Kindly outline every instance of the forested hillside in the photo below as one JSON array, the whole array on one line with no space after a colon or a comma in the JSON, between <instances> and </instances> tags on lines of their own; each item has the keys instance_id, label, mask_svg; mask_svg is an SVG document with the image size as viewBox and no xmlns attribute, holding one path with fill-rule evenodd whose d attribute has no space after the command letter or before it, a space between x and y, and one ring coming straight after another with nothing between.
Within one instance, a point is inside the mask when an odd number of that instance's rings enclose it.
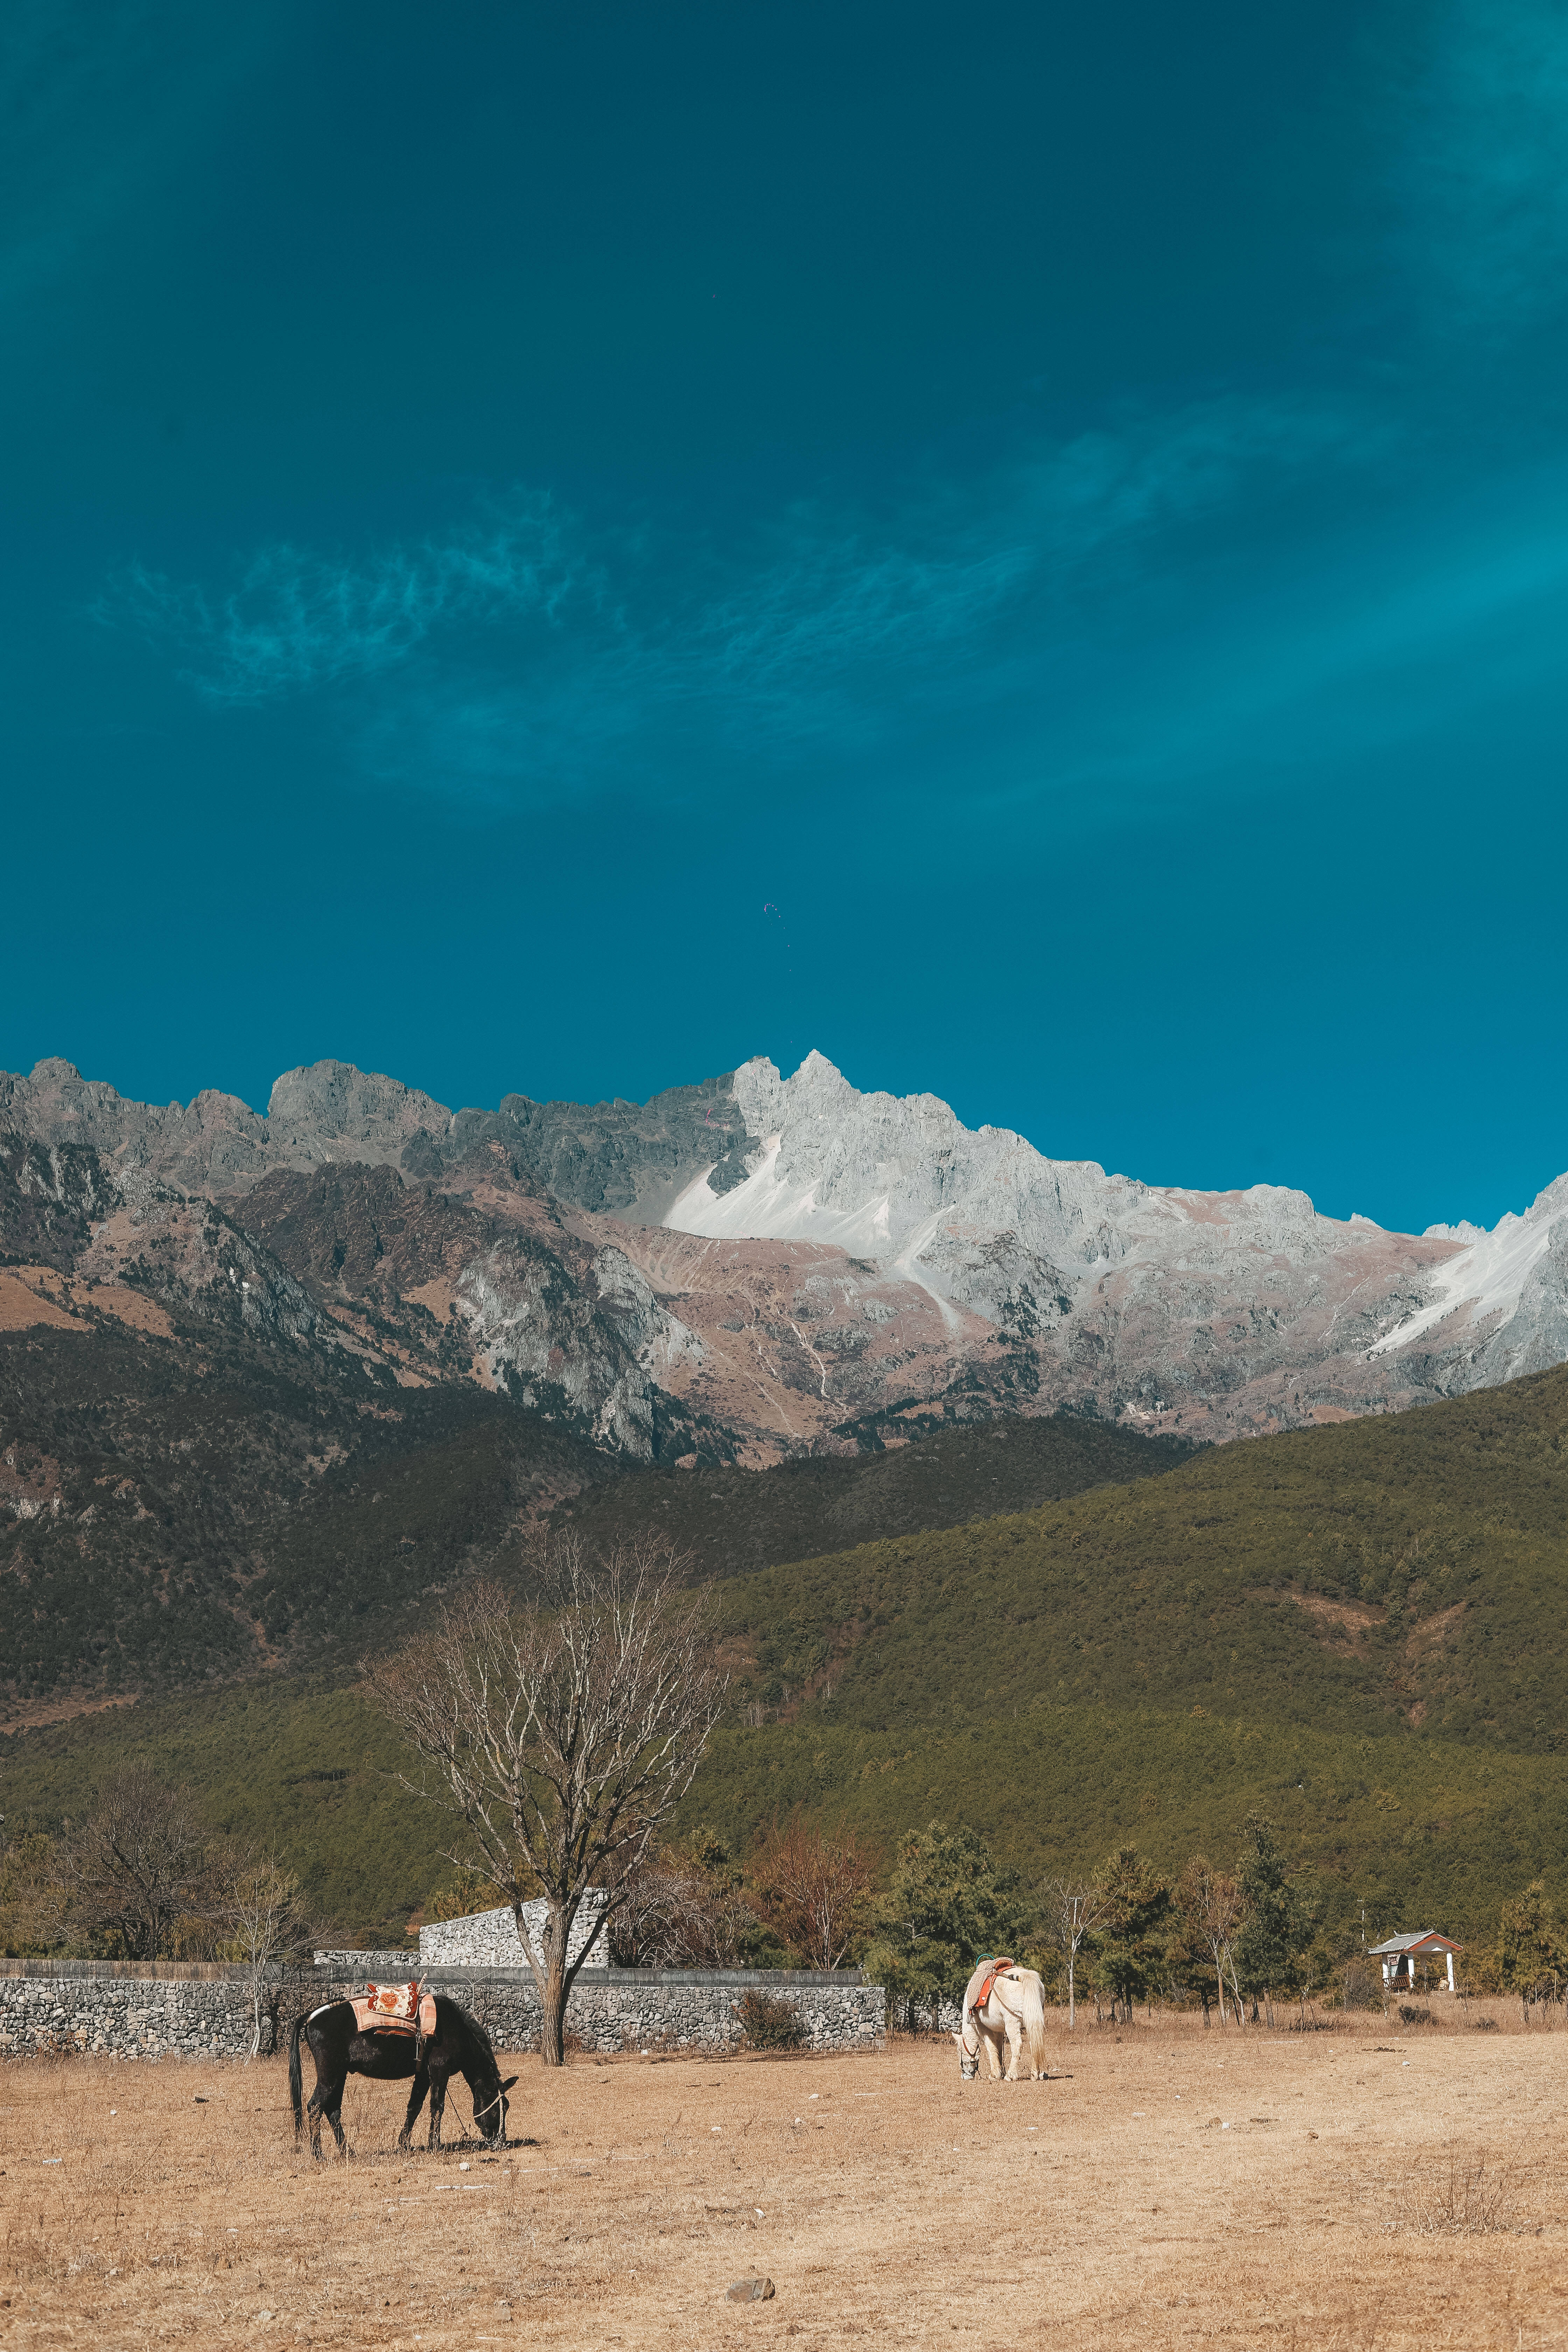
<instances>
[{"instance_id":1,"label":"forested hillside","mask_svg":"<svg viewBox=\"0 0 1568 2352\"><path fill-rule=\"evenodd\" d=\"M652 1470L597 1486L562 1507L558 1517L598 1546L641 1530L660 1535L689 1555L694 1574L706 1580L742 1574L882 1538L908 1536L1035 1507L1100 1486L1127 1484L1168 1472L1197 1450L1180 1437L1149 1437L1079 1416L1061 1412L1049 1417L945 1423L909 1444L858 1457L806 1457L751 1475L731 1469Z\"/></svg>"},{"instance_id":2,"label":"forested hillside","mask_svg":"<svg viewBox=\"0 0 1568 2352\"><path fill-rule=\"evenodd\" d=\"M838 1549L874 1529L936 1527L1167 1470L1193 1449L1068 1417L954 1426L886 1455L783 1464L767 1472L646 1470L595 1444L562 1394L530 1407L467 1381L402 1387L310 1333L256 1332L239 1309L196 1318L136 1293L56 1283L44 1296L36 1272L21 1312L54 1317L0 1332L0 1725L111 1696L153 1696L253 1671L351 1669L366 1648L396 1636L424 1600L475 1569L517 1578L534 1531L564 1508L592 1542L651 1527L690 1552L694 1574L713 1576Z\"/></svg>"},{"instance_id":3,"label":"forested hillside","mask_svg":"<svg viewBox=\"0 0 1568 2352\"><path fill-rule=\"evenodd\" d=\"M1166 1474L943 1531L909 1534L715 1582L712 1601L732 1674L730 1709L684 1811L741 1853L760 1827L794 1811L862 1829L882 1848L934 1815L972 1826L1026 1874L1089 1867L1128 1839L1173 1869L1195 1847L1231 1853L1248 1811L1262 1808L1321 1880L1326 1915L1390 1931L1403 1923L1489 1934L1499 1904L1536 1874L1568 1893L1568 1686L1562 1631L1568 1575L1568 1373L1557 1371L1416 1412L1204 1453ZM141 1755L199 1785L221 1826L276 1832L306 1870L319 1900L353 1929L390 1934L446 1875L447 1831L395 1790L391 1738L355 1690L273 1677L177 1705L140 1706L37 1729L4 1742L0 1785L8 1819L58 1820L119 1761ZM701 1508L708 1477L685 1474L683 1511ZM601 1501L582 1500L582 1525L605 1527Z\"/></svg>"},{"instance_id":4,"label":"forested hillside","mask_svg":"<svg viewBox=\"0 0 1568 2352\"><path fill-rule=\"evenodd\" d=\"M212 1681L279 1664L353 1664L369 1641L388 1638L420 1595L491 1558L539 1513L621 1466L559 1422L469 1387L381 1390L308 1346L284 1350L259 1345L244 1330L205 1329L198 1340L145 1336L101 1316L84 1336L61 1328L0 1335L0 1722L108 1697L210 1686Z\"/></svg>"},{"instance_id":5,"label":"forested hillside","mask_svg":"<svg viewBox=\"0 0 1568 2352\"><path fill-rule=\"evenodd\" d=\"M1568 1749L1568 1647L1562 1629L1568 1566L1568 1371L1562 1370L1412 1412L1206 1451L1162 1479L1094 1493L962 1529L889 1539L727 1586L718 1603L738 1635L736 1699L772 1709L808 1704L834 1719L893 1732L950 1722L1036 1720L1064 1705L1178 1708L1366 1737L1403 1732L1549 1756Z\"/></svg>"}]
</instances>

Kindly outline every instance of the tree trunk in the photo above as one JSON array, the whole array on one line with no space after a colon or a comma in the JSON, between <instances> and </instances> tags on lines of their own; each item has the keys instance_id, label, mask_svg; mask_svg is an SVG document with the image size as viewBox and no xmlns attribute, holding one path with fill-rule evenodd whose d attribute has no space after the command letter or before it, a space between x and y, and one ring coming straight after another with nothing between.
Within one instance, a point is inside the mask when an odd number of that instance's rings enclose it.
<instances>
[{"instance_id":1,"label":"tree trunk","mask_svg":"<svg viewBox=\"0 0 1568 2352\"><path fill-rule=\"evenodd\" d=\"M545 1956L545 1979L542 1994L541 2053L544 2065L558 2068L564 2063L564 2022L568 1990L563 1940L553 1934L548 1937Z\"/></svg>"},{"instance_id":2,"label":"tree trunk","mask_svg":"<svg viewBox=\"0 0 1568 2352\"><path fill-rule=\"evenodd\" d=\"M1073 1955L1068 1954L1069 2031L1076 2030L1076 2011Z\"/></svg>"},{"instance_id":3,"label":"tree trunk","mask_svg":"<svg viewBox=\"0 0 1568 2352\"><path fill-rule=\"evenodd\" d=\"M536 1939L525 1935L521 1905L513 1906L519 1937L528 1953L541 2007L541 2059L545 2066L559 2067L564 2063L565 2014L569 1988L566 1961L568 1938L563 1909L551 1898L542 1933Z\"/></svg>"}]
</instances>

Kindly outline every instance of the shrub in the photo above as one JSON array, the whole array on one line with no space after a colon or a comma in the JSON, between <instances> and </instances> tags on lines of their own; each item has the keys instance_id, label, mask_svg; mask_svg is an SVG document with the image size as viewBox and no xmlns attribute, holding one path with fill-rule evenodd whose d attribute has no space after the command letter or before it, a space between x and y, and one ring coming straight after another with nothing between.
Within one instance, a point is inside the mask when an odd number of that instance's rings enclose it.
<instances>
[{"instance_id":1,"label":"shrub","mask_svg":"<svg viewBox=\"0 0 1568 2352\"><path fill-rule=\"evenodd\" d=\"M1468 2159L1450 2149L1446 2172L1430 2165L1402 2180L1398 2193L1398 2217L1394 2225L1430 2235L1513 2233L1524 2226L1519 2200L1524 2177L1517 2164L1489 2165L1484 2149Z\"/></svg>"},{"instance_id":2,"label":"shrub","mask_svg":"<svg viewBox=\"0 0 1568 2352\"><path fill-rule=\"evenodd\" d=\"M1398 2012L1402 2021L1407 2026L1423 2025L1432 2023L1432 2016L1429 2007L1407 2002L1400 2004Z\"/></svg>"},{"instance_id":3,"label":"shrub","mask_svg":"<svg viewBox=\"0 0 1568 2352\"><path fill-rule=\"evenodd\" d=\"M1356 1958L1346 1963L1343 1973L1342 2005L1346 2011L1370 2011L1382 2007L1383 1990L1379 1969L1371 1961Z\"/></svg>"},{"instance_id":4,"label":"shrub","mask_svg":"<svg viewBox=\"0 0 1568 2352\"><path fill-rule=\"evenodd\" d=\"M752 1990L744 1994L735 2011L745 2046L757 2050L771 2050L798 2047L805 2038L797 2006L785 1999Z\"/></svg>"},{"instance_id":5,"label":"shrub","mask_svg":"<svg viewBox=\"0 0 1568 2352\"><path fill-rule=\"evenodd\" d=\"M843 1965L868 1914L874 1857L850 1832L840 1832L829 1839L797 1817L773 1832L755 1861L752 1874L762 1909L770 1925L807 1967L830 1970Z\"/></svg>"},{"instance_id":6,"label":"shrub","mask_svg":"<svg viewBox=\"0 0 1568 2352\"><path fill-rule=\"evenodd\" d=\"M1498 2022L1495 2017L1489 2015L1476 2018L1473 2030L1482 2032L1495 2032L1499 2030Z\"/></svg>"},{"instance_id":7,"label":"shrub","mask_svg":"<svg viewBox=\"0 0 1568 2352\"><path fill-rule=\"evenodd\" d=\"M463 1867L435 1892L429 1900L428 1917L434 1922L445 1922L466 1917L498 1906L503 1899L493 1884L471 1869Z\"/></svg>"}]
</instances>

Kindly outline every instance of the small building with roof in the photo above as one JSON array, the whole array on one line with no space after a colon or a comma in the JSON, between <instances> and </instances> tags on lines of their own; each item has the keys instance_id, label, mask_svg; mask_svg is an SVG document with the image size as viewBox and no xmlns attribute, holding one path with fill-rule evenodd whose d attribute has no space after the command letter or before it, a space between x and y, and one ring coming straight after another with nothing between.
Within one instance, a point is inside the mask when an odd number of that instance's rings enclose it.
<instances>
[{"instance_id":1,"label":"small building with roof","mask_svg":"<svg viewBox=\"0 0 1568 2352\"><path fill-rule=\"evenodd\" d=\"M1368 1957L1380 1959L1384 1990L1415 1989L1416 1960L1447 1960L1447 1990L1455 1992L1455 1957L1462 1948L1433 1929L1427 1929L1394 1937L1370 1948Z\"/></svg>"}]
</instances>

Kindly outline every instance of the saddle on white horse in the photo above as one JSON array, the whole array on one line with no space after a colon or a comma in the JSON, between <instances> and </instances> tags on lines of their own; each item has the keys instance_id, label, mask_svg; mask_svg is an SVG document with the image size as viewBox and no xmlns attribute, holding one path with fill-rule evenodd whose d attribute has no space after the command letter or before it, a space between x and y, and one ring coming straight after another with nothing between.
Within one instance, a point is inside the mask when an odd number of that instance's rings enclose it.
<instances>
[{"instance_id":1,"label":"saddle on white horse","mask_svg":"<svg viewBox=\"0 0 1568 2352\"><path fill-rule=\"evenodd\" d=\"M1008 1972L1016 1970L1016 1962L1009 1957L983 1956L966 1991L964 2004L966 2011L984 2011L989 2001L998 1978Z\"/></svg>"}]
</instances>

